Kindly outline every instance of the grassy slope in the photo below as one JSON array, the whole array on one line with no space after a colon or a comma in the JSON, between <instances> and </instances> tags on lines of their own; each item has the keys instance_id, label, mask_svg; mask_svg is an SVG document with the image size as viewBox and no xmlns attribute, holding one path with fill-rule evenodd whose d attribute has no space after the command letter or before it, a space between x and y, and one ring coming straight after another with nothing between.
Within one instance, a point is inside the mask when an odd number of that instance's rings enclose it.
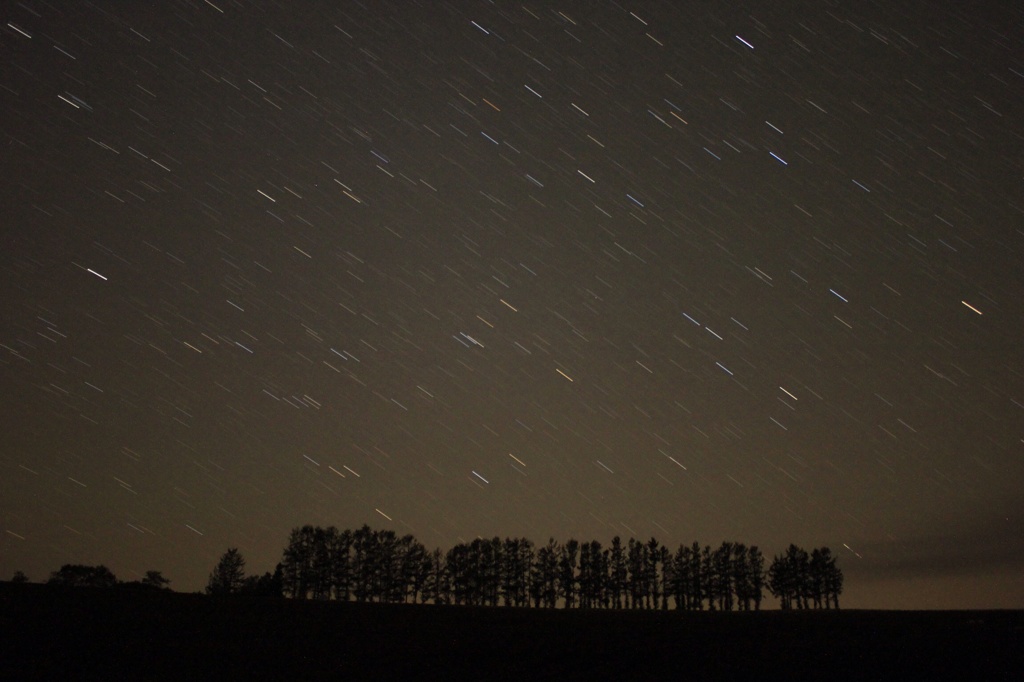
<instances>
[{"instance_id":1,"label":"grassy slope","mask_svg":"<svg viewBox=\"0 0 1024 682\"><path fill-rule=\"evenodd\" d=\"M254 599L210 599L200 595L119 590L54 590L41 586L0 584L0 679L231 679L259 677L265 679L557 679L786 679L795 680L956 679L1017 680L1024 674L1024 612L885 612L881 611L710 613L534 610L317 603Z\"/></svg>"}]
</instances>

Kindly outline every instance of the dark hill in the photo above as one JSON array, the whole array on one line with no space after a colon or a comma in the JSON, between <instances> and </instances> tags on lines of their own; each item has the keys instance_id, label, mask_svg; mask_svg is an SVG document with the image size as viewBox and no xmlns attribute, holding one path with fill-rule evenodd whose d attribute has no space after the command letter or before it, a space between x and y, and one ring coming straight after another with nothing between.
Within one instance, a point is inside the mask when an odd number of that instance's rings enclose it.
<instances>
[{"instance_id":1,"label":"dark hill","mask_svg":"<svg viewBox=\"0 0 1024 682\"><path fill-rule=\"evenodd\" d=\"M584 611L324 603L252 598L216 598L152 590L102 589L56 589L40 585L0 584L0 679L152 679L555 680L776 679L799 680L1018 680L1024 670L1024 611L937 612L852 611L721 613L698 612Z\"/></svg>"}]
</instances>

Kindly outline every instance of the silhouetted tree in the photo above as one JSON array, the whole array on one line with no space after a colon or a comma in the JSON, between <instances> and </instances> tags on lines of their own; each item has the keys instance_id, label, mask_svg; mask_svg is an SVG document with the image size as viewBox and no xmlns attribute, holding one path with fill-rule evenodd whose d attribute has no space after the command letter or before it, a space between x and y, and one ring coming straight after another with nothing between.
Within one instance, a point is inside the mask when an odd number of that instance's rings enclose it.
<instances>
[{"instance_id":1,"label":"silhouetted tree","mask_svg":"<svg viewBox=\"0 0 1024 682\"><path fill-rule=\"evenodd\" d=\"M476 603L493 606L497 606L501 589L501 577L503 544L499 538L495 537L489 540L477 537L471 544L471 553L475 564L476 586Z\"/></svg>"},{"instance_id":2,"label":"silhouetted tree","mask_svg":"<svg viewBox=\"0 0 1024 682\"><path fill-rule=\"evenodd\" d=\"M776 555L773 560L768 570L768 588L772 595L778 598L781 610L788 610L793 608L793 598L795 583L795 577L791 569L782 556Z\"/></svg>"},{"instance_id":3,"label":"silhouetted tree","mask_svg":"<svg viewBox=\"0 0 1024 682\"><path fill-rule=\"evenodd\" d=\"M333 535L328 546L328 558L331 574L331 583L335 600L348 601L350 597L352 584L352 566L351 553L353 542L353 532L347 529Z\"/></svg>"},{"instance_id":4,"label":"silhouetted tree","mask_svg":"<svg viewBox=\"0 0 1024 682\"><path fill-rule=\"evenodd\" d=\"M453 604L478 605L479 589L478 561L471 544L463 542L456 545L451 549L446 557L452 588Z\"/></svg>"},{"instance_id":5,"label":"silhouetted tree","mask_svg":"<svg viewBox=\"0 0 1024 682\"><path fill-rule=\"evenodd\" d=\"M548 543L537 550L534 563L531 572L531 595L536 606L543 606L549 608L554 608L557 602L558 592L558 560L560 549L558 543L551 537Z\"/></svg>"},{"instance_id":6,"label":"silhouetted tree","mask_svg":"<svg viewBox=\"0 0 1024 682\"><path fill-rule=\"evenodd\" d=\"M623 595L626 589L627 575L627 565L625 552L620 537L616 535L612 540L609 554L608 581L608 590L612 609L619 609L623 607Z\"/></svg>"},{"instance_id":7,"label":"silhouetted tree","mask_svg":"<svg viewBox=\"0 0 1024 682\"><path fill-rule=\"evenodd\" d=\"M631 537L628 542L626 559L628 572L627 585L627 590L630 602L629 607L635 609L644 608L644 597L648 594L647 577L646 547L644 543L636 540Z\"/></svg>"},{"instance_id":8,"label":"silhouetted tree","mask_svg":"<svg viewBox=\"0 0 1024 682\"><path fill-rule=\"evenodd\" d=\"M842 589L843 576L841 571L836 565L836 560L828 546L812 550L809 563L808 578L812 600L815 608L838 608L838 596Z\"/></svg>"},{"instance_id":9,"label":"silhouetted tree","mask_svg":"<svg viewBox=\"0 0 1024 682\"><path fill-rule=\"evenodd\" d=\"M787 561L794 572L795 596L798 608L803 609L810 609L810 604L812 589L809 561L809 556L806 551L791 544L787 550Z\"/></svg>"},{"instance_id":10,"label":"silhouetted tree","mask_svg":"<svg viewBox=\"0 0 1024 682\"><path fill-rule=\"evenodd\" d=\"M729 569L735 602L737 610L750 610L750 605L752 598L748 571L749 567L747 559L748 549L744 543L733 543Z\"/></svg>"},{"instance_id":11,"label":"silhouetted tree","mask_svg":"<svg viewBox=\"0 0 1024 682\"><path fill-rule=\"evenodd\" d=\"M610 604L609 584L610 580L611 553L610 549L606 548L600 552L599 563L597 566L595 579L596 583L594 588L601 608L609 608ZM600 546L596 540L593 544Z\"/></svg>"},{"instance_id":12,"label":"silhouetted tree","mask_svg":"<svg viewBox=\"0 0 1024 682\"><path fill-rule=\"evenodd\" d=\"M117 578L105 565L94 566L65 564L58 571L52 572L47 584L72 587L92 587L113 588L117 583Z\"/></svg>"},{"instance_id":13,"label":"silhouetted tree","mask_svg":"<svg viewBox=\"0 0 1024 682\"><path fill-rule=\"evenodd\" d=\"M700 570L702 589L702 598L707 600L708 610L716 610L720 588L718 575L715 568L715 552L711 549L709 545L705 545L700 554Z\"/></svg>"},{"instance_id":14,"label":"silhouetted tree","mask_svg":"<svg viewBox=\"0 0 1024 682\"><path fill-rule=\"evenodd\" d=\"M237 548L229 548L221 557L211 573L206 588L206 593L212 595L225 595L238 593L242 589L245 577L244 573L245 561Z\"/></svg>"},{"instance_id":15,"label":"silhouetted tree","mask_svg":"<svg viewBox=\"0 0 1024 682\"><path fill-rule=\"evenodd\" d=\"M452 603L459 605L469 603L472 584L469 548L465 543L458 543L449 549L445 556L445 564L447 576L450 582L450 590Z\"/></svg>"},{"instance_id":16,"label":"silhouetted tree","mask_svg":"<svg viewBox=\"0 0 1024 682\"><path fill-rule=\"evenodd\" d=\"M644 551L644 580L646 588L644 597L645 607L655 609L660 608L662 586L660 576L659 566L663 566L660 543L652 536L646 544Z\"/></svg>"},{"instance_id":17,"label":"silhouetted tree","mask_svg":"<svg viewBox=\"0 0 1024 682\"><path fill-rule=\"evenodd\" d=\"M533 543L525 538L506 538L503 545L501 560L501 587L503 603L507 606L527 606L529 602L529 592L530 570L533 560Z\"/></svg>"},{"instance_id":18,"label":"silhouetted tree","mask_svg":"<svg viewBox=\"0 0 1024 682\"><path fill-rule=\"evenodd\" d=\"M168 587L171 581L163 576L161 572L156 570L148 570L141 581L142 584L159 589L163 589Z\"/></svg>"},{"instance_id":19,"label":"silhouetted tree","mask_svg":"<svg viewBox=\"0 0 1024 682\"><path fill-rule=\"evenodd\" d=\"M693 584L691 592L694 610L702 611L704 599L710 599L708 591L708 571L705 565L711 563L711 547L705 545L702 550L699 544L694 542L690 549L690 574ZM706 562L705 557L709 557Z\"/></svg>"},{"instance_id":20,"label":"silhouetted tree","mask_svg":"<svg viewBox=\"0 0 1024 682\"><path fill-rule=\"evenodd\" d=\"M674 609L683 609L687 608L686 598L687 594L687 590L686 585L688 577L686 572L687 568L686 557L687 548L681 544L671 558L671 570L668 574L669 578L667 591L673 600Z\"/></svg>"},{"instance_id":21,"label":"silhouetted tree","mask_svg":"<svg viewBox=\"0 0 1024 682\"><path fill-rule=\"evenodd\" d=\"M423 601L431 600L436 604L448 604L451 600L451 593L449 575L444 555L440 549L436 548L428 557L429 566L423 588Z\"/></svg>"},{"instance_id":22,"label":"silhouetted tree","mask_svg":"<svg viewBox=\"0 0 1024 682\"><path fill-rule=\"evenodd\" d=\"M258 596L262 596L279 598L283 596L282 564L279 562L275 567L273 573L265 573L260 579L256 587Z\"/></svg>"},{"instance_id":23,"label":"silhouetted tree","mask_svg":"<svg viewBox=\"0 0 1024 682\"><path fill-rule=\"evenodd\" d=\"M664 545L658 549L658 563L661 567L661 580L660 584L661 600L660 608L663 610L668 610L668 601L671 590L672 572L673 568L671 551Z\"/></svg>"},{"instance_id":24,"label":"silhouetted tree","mask_svg":"<svg viewBox=\"0 0 1024 682\"><path fill-rule=\"evenodd\" d=\"M30 582L28 576L20 570L16 570L11 579L10 582L17 584L24 584Z\"/></svg>"},{"instance_id":25,"label":"silhouetted tree","mask_svg":"<svg viewBox=\"0 0 1024 682\"><path fill-rule=\"evenodd\" d=\"M377 541L371 545L370 556L374 559L375 571L375 577L370 597L380 602L398 602L404 599L401 577L401 542L395 532L390 530L383 530L372 533Z\"/></svg>"},{"instance_id":26,"label":"silhouetted tree","mask_svg":"<svg viewBox=\"0 0 1024 682\"><path fill-rule=\"evenodd\" d=\"M319 600L326 600L331 598L334 586L334 571L332 549L337 541L338 531L334 526L326 528L317 527L313 529L311 548L311 559L309 567L309 585L312 599Z\"/></svg>"},{"instance_id":27,"label":"silhouetted tree","mask_svg":"<svg viewBox=\"0 0 1024 682\"><path fill-rule=\"evenodd\" d=\"M288 543L284 551L282 561L282 584L284 593L290 597L298 599L308 599L314 578L314 570L313 566L314 556L315 529L310 525L306 525L300 528L294 528L290 533Z\"/></svg>"},{"instance_id":28,"label":"silhouetted tree","mask_svg":"<svg viewBox=\"0 0 1024 682\"><path fill-rule=\"evenodd\" d=\"M557 580L558 596L562 598L565 608L573 608L576 602L577 590L577 577L576 573L579 549L579 542L574 539L570 539L561 546L558 558Z\"/></svg>"},{"instance_id":29,"label":"silhouetted tree","mask_svg":"<svg viewBox=\"0 0 1024 682\"><path fill-rule=\"evenodd\" d=\"M699 579L694 576L693 571L699 572L699 545L695 542L693 548L681 544L672 559L672 567L670 584L672 596L677 609L696 610L699 600ZM697 562L696 566L693 556L696 552ZM698 596L693 596L696 589Z\"/></svg>"},{"instance_id":30,"label":"silhouetted tree","mask_svg":"<svg viewBox=\"0 0 1024 682\"><path fill-rule=\"evenodd\" d=\"M809 601L809 607L816 609L823 609L824 585L825 574L827 563L827 558L823 556L820 549L814 548L810 554L806 589Z\"/></svg>"},{"instance_id":31,"label":"silhouetted tree","mask_svg":"<svg viewBox=\"0 0 1024 682\"><path fill-rule=\"evenodd\" d=\"M363 602L368 601L373 595L376 578L378 557L377 553L375 532L365 524L353 533L351 564L351 569L353 581L353 596L356 601Z\"/></svg>"},{"instance_id":32,"label":"silhouetted tree","mask_svg":"<svg viewBox=\"0 0 1024 682\"><path fill-rule=\"evenodd\" d=\"M794 608L801 609L807 608L808 596L812 590L810 583L809 558L807 552L792 543L787 549L785 554L774 558L768 572L768 585L770 592L780 600L780 607L785 610Z\"/></svg>"},{"instance_id":33,"label":"silhouetted tree","mask_svg":"<svg viewBox=\"0 0 1024 682\"><path fill-rule=\"evenodd\" d=\"M711 569L714 575L711 582L715 589L718 609L724 611L731 611L733 607L732 560L732 542L723 542L713 555Z\"/></svg>"},{"instance_id":34,"label":"silhouetted tree","mask_svg":"<svg viewBox=\"0 0 1024 682\"><path fill-rule=\"evenodd\" d=\"M424 546L411 535L405 535L401 541L401 580L403 584L403 601L409 598L414 604L420 599L429 571L429 565L428 554Z\"/></svg>"},{"instance_id":35,"label":"silhouetted tree","mask_svg":"<svg viewBox=\"0 0 1024 682\"><path fill-rule=\"evenodd\" d=\"M749 591L749 598L753 601L755 610L760 610L765 584L765 579L764 558L757 546L751 546L747 553L747 584Z\"/></svg>"},{"instance_id":36,"label":"silhouetted tree","mask_svg":"<svg viewBox=\"0 0 1024 682\"><path fill-rule=\"evenodd\" d=\"M608 571L606 554L602 551L601 544L596 541L581 543L580 548L579 573L578 580L579 606L583 608L595 608L603 605Z\"/></svg>"},{"instance_id":37,"label":"silhouetted tree","mask_svg":"<svg viewBox=\"0 0 1024 682\"><path fill-rule=\"evenodd\" d=\"M839 609L839 596L843 590L844 576L842 570L836 565L834 556L830 560L830 564L826 572L825 579L826 609L828 606L828 601L831 597L832 604L832 608Z\"/></svg>"}]
</instances>

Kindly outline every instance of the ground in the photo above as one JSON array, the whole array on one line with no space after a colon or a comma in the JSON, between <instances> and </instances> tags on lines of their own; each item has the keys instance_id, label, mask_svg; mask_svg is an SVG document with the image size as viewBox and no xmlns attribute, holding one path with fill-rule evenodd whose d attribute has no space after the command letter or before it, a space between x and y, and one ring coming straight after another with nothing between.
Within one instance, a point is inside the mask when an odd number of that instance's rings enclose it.
<instances>
[{"instance_id":1,"label":"ground","mask_svg":"<svg viewBox=\"0 0 1024 682\"><path fill-rule=\"evenodd\" d=\"M1024 669L1024 611L880 611L709 613L551 610L321 603L253 598L215 598L153 590L54 589L39 585L0 584L0 679L150 679L561 680L772 679L807 680L1017 680Z\"/></svg>"}]
</instances>

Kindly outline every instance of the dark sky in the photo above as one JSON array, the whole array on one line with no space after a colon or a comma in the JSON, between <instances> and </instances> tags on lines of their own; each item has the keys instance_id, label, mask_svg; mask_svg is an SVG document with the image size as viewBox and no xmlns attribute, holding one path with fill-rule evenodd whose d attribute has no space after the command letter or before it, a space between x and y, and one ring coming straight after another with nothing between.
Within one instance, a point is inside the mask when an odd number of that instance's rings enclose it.
<instances>
[{"instance_id":1,"label":"dark sky","mask_svg":"<svg viewBox=\"0 0 1024 682\"><path fill-rule=\"evenodd\" d=\"M106 563L122 580L160 569L178 590L197 590L224 549L237 545L254 573L273 569L292 527L303 524L390 528L442 549L477 536L610 540L614 535L716 545L726 539L759 545L769 557L789 544L832 547L847 577L845 607L1024 607L1024 190L1024 15L1016 3L650 2L280 2L54 3L26 0L3 9L0 115L2 133L0 397L0 578L20 569L39 581L63 563Z\"/></svg>"}]
</instances>

